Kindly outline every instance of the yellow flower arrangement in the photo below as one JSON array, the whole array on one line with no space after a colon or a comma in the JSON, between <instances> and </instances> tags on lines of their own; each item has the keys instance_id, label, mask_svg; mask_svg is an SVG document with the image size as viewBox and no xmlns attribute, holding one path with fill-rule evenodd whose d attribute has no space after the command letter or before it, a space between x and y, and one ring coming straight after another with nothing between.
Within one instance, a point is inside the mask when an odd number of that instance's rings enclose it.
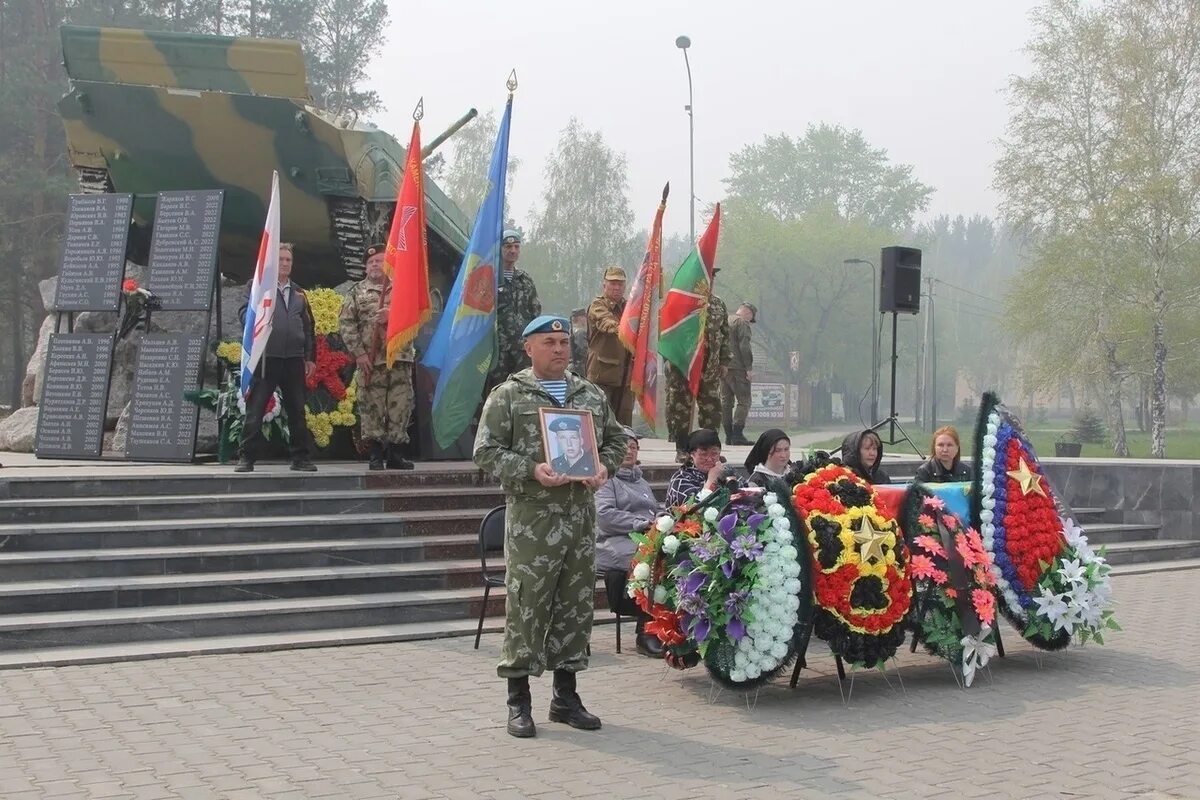
<instances>
[{"instance_id":1,"label":"yellow flower arrangement","mask_svg":"<svg viewBox=\"0 0 1200 800\"><path fill-rule=\"evenodd\" d=\"M328 335L339 332L339 316L343 297L333 290L326 288L309 290L306 294L314 320L315 332L319 335Z\"/></svg>"},{"instance_id":2,"label":"yellow flower arrangement","mask_svg":"<svg viewBox=\"0 0 1200 800\"><path fill-rule=\"evenodd\" d=\"M333 411L316 413L310 409L306 409L306 418L310 432L317 446L323 448L329 445L333 432L334 427L346 427L353 426L357 420L354 411L356 395L356 377L347 387L346 394Z\"/></svg>"},{"instance_id":3,"label":"yellow flower arrangement","mask_svg":"<svg viewBox=\"0 0 1200 800\"><path fill-rule=\"evenodd\" d=\"M220 342L216 349L216 355L221 359L233 364L240 364L242 353L242 347L239 342L231 340Z\"/></svg>"}]
</instances>

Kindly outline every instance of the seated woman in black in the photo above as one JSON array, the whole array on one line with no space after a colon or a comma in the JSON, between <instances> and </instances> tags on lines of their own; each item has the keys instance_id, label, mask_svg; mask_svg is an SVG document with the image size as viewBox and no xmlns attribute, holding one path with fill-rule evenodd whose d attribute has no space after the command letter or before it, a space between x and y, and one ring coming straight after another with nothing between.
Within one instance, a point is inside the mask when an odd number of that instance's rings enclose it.
<instances>
[{"instance_id":1,"label":"seated woman in black","mask_svg":"<svg viewBox=\"0 0 1200 800\"><path fill-rule=\"evenodd\" d=\"M752 448L744 463L748 476L748 484L765 487L772 478L783 479L790 464L790 440L785 432L780 429L769 429L760 436Z\"/></svg>"},{"instance_id":2,"label":"seated woman in black","mask_svg":"<svg viewBox=\"0 0 1200 800\"><path fill-rule=\"evenodd\" d=\"M952 426L944 426L935 431L931 444L931 457L919 466L915 474L915 481L925 483L961 482L973 480L972 469L961 461L960 439L957 430Z\"/></svg>"},{"instance_id":3,"label":"seated woman in black","mask_svg":"<svg viewBox=\"0 0 1200 800\"><path fill-rule=\"evenodd\" d=\"M666 505L670 507L682 505L688 498L696 496L703 490L714 491L719 484L727 483L732 476L727 472L727 466L721 459L721 441L716 432L710 429L698 429L689 434L687 443L688 451L688 459L671 478L666 497ZM738 481L741 486L745 483Z\"/></svg>"},{"instance_id":4,"label":"seated woman in black","mask_svg":"<svg viewBox=\"0 0 1200 800\"><path fill-rule=\"evenodd\" d=\"M880 467L883 454L882 440L873 430L865 430L847 435L843 440L840 452L840 457L843 464L869 483L874 484L887 484L891 482L890 476Z\"/></svg>"}]
</instances>

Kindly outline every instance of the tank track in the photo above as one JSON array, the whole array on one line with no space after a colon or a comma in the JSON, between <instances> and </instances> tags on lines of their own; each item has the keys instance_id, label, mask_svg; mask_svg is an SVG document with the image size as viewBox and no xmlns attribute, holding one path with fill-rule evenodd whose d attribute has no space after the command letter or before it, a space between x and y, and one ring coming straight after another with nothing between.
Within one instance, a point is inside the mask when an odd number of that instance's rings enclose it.
<instances>
[{"instance_id":1,"label":"tank track","mask_svg":"<svg viewBox=\"0 0 1200 800\"><path fill-rule=\"evenodd\" d=\"M372 242L383 241L386 236L394 203L372 203L359 198L328 197L328 204L331 223L336 239L338 253L348 280L362 280L365 274L363 262L366 249Z\"/></svg>"}]
</instances>

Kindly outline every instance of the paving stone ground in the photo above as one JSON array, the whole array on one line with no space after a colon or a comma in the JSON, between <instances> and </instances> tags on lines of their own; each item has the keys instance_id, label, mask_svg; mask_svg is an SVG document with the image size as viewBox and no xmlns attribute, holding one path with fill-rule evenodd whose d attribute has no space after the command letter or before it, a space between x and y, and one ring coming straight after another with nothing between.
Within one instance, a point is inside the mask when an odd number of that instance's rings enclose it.
<instances>
[{"instance_id":1,"label":"paving stone ground","mask_svg":"<svg viewBox=\"0 0 1200 800\"><path fill-rule=\"evenodd\" d=\"M1119 577L1115 582L1124 632L1110 636L1109 644L1039 656L1005 628L1009 655L967 691L958 689L945 663L903 650L893 688L878 673L858 674L849 703L843 704L829 654L815 650L796 690L782 680L762 690L752 710L742 695L725 691L710 703L710 683L703 670L665 673L660 664L631 653L615 654L612 625L596 628L591 669L579 678L587 706L605 719L602 732L582 732L544 722L549 693L549 675L533 686L539 738L519 741L504 735L504 685L493 674L500 637L488 635L477 652L466 639L0 672L0 799L47 798L219 798L223 800L337 798L723 798L904 797L1153 798L1200 797L1200 666L1200 572Z\"/></svg>"}]
</instances>

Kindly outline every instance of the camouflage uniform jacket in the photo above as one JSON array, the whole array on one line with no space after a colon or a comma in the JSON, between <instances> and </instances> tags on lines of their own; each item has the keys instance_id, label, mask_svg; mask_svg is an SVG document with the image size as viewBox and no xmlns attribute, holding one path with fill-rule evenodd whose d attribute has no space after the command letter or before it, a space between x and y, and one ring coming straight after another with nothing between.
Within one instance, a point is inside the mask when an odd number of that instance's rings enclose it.
<instances>
[{"instance_id":1,"label":"camouflage uniform jacket","mask_svg":"<svg viewBox=\"0 0 1200 800\"><path fill-rule=\"evenodd\" d=\"M350 354L357 360L360 356L372 354L372 337L377 337L374 343L372 365L386 365L385 328L377 324L377 313L381 306L384 286L364 280L353 285L343 301L339 317L340 333ZM398 353L397 362L412 362L416 359L414 349L411 345Z\"/></svg>"},{"instance_id":2,"label":"camouflage uniform jacket","mask_svg":"<svg viewBox=\"0 0 1200 800\"><path fill-rule=\"evenodd\" d=\"M753 370L753 356L751 346L752 332L750 323L735 314L729 321L729 336L731 352L731 360L728 367L732 370L749 371Z\"/></svg>"},{"instance_id":3,"label":"camouflage uniform jacket","mask_svg":"<svg viewBox=\"0 0 1200 800\"><path fill-rule=\"evenodd\" d=\"M546 505L569 506L580 503L592 505L593 492L577 482L551 488L542 486L533 476L535 465L546 461L541 432L539 409L561 407L542 387L529 368L514 374L491 393L483 407L474 446L474 462L483 470L495 476L511 499L538 509L529 523L537 525L537 514L544 515ZM593 417L599 460L611 476L622 462L627 445L627 438L610 407L604 393L590 382L568 372L565 408L591 410Z\"/></svg>"},{"instance_id":4,"label":"camouflage uniform jacket","mask_svg":"<svg viewBox=\"0 0 1200 800\"><path fill-rule=\"evenodd\" d=\"M542 314L542 308L533 279L528 273L516 268L511 278L506 279L502 271L500 278L496 316L497 321L498 363L493 366L493 373L505 372L499 377L500 381L528 363L523 344L522 334L529 322Z\"/></svg>"},{"instance_id":5,"label":"camouflage uniform jacket","mask_svg":"<svg viewBox=\"0 0 1200 800\"><path fill-rule=\"evenodd\" d=\"M720 378L720 367L728 367L731 362L729 317L725 303L716 294L711 294L709 298L707 322L705 331L706 345L703 372L704 379Z\"/></svg>"}]
</instances>

